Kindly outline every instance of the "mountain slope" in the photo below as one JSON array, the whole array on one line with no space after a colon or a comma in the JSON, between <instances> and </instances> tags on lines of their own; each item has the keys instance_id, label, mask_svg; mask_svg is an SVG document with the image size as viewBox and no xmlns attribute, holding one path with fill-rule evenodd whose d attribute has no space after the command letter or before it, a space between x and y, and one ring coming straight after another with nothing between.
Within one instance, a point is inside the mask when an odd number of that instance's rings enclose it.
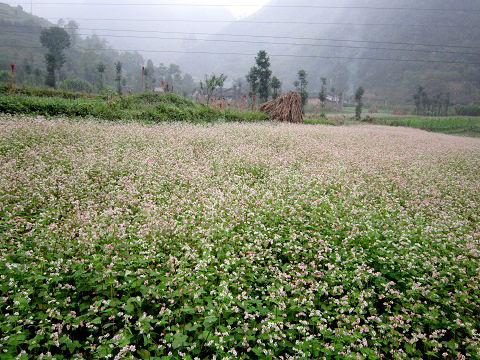
<instances>
[{"instance_id":1,"label":"mountain slope","mask_svg":"<svg viewBox=\"0 0 480 360\"><path fill-rule=\"evenodd\" d=\"M44 60L44 51L41 47L39 36L42 28L53 25L44 19L33 16L24 11L21 6L15 7L0 3L0 70L5 70L9 69L11 63L23 63L27 62L34 66L40 66Z\"/></svg>"},{"instance_id":2,"label":"mountain slope","mask_svg":"<svg viewBox=\"0 0 480 360\"><path fill-rule=\"evenodd\" d=\"M480 28L478 24L478 11L455 11L454 9L480 9L477 0L462 0L454 2L447 0L426 0L419 3L411 0L373 1L342 0L333 2L329 0L315 1L273 0L266 7L243 22L236 22L222 30L221 34L232 34L237 36L214 36L209 40L229 40L225 43L214 41L206 42L197 47L195 51L218 53L237 53L237 55L206 55L195 54L194 66L191 57L185 56L180 61L181 67L198 76L211 71L228 74L231 78L243 77L254 64L254 55L238 55L243 54L253 54L264 48L270 55L273 72L284 82L284 89L292 88L298 69L305 69L309 76L309 91L319 92L321 76L328 77L330 85L351 94L356 86L363 85L370 92L380 94L391 101L402 102L409 100L417 86L423 85L432 93L443 91L451 93L453 100L457 102L480 101Z\"/></svg>"},{"instance_id":3,"label":"mountain slope","mask_svg":"<svg viewBox=\"0 0 480 360\"><path fill-rule=\"evenodd\" d=\"M81 0L73 2L53 4L44 3L34 4L33 9L34 13L56 22L59 18L67 21L71 19L76 21L80 26L79 32L83 35L90 35L94 33L108 40L109 44L117 50L138 50L146 59L151 58L155 64L164 63L168 64L174 62L179 56L178 52L183 51L191 46L195 40L205 38L193 34L202 33L216 33L226 24L215 20L233 21L235 17L224 7L195 7L181 6L177 4L163 4L155 0L145 0L136 3L129 0L109 0L99 2L95 0ZM196 3L193 0L187 3ZM193 35L183 35L187 33Z\"/></svg>"}]
</instances>

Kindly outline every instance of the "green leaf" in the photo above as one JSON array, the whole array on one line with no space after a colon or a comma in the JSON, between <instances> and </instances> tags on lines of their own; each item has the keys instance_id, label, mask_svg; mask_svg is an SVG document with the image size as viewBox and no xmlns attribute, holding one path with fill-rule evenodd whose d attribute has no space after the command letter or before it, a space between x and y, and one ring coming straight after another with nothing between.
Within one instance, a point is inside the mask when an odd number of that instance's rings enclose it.
<instances>
[{"instance_id":1,"label":"green leaf","mask_svg":"<svg viewBox=\"0 0 480 360\"><path fill-rule=\"evenodd\" d=\"M174 349L178 348L183 345L188 338L188 336L181 333L177 333L174 337L174 339L172 345Z\"/></svg>"},{"instance_id":2,"label":"green leaf","mask_svg":"<svg viewBox=\"0 0 480 360\"><path fill-rule=\"evenodd\" d=\"M140 350L137 351L137 352L141 358L147 360L145 359L150 359L151 355L151 354L148 350L144 349Z\"/></svg>"},{"instance_id":3,"label":"green leaf","mask_svg":"<svg viewBox=\"0 0 480 360\"><path fill-rule=\"evenodd\" d=\"M204 321L204 325L210 325L216 322L219 319L216 316L212 315L207 317L206 317Z\"/></svg>"},{"instance_id":4,"label":"green leaf","mask_svg":"<svg viewBox=\"0 0 480 360\"><path fill-rule=\"evenodd\" d=\"M96 324L101 324L101 319L102 318L99 317L95 318L95 319L91 321L91 323Z\"/></svg>"}]
</instances>

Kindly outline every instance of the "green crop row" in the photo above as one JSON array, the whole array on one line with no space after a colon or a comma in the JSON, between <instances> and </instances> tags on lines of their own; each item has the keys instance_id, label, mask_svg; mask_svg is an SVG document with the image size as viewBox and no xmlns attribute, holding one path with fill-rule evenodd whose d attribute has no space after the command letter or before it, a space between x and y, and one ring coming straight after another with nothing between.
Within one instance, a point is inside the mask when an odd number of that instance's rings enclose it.
<instances>
[{"instance_id":1,"label":"green crop row","mask_svg":"<svg viewBox=\"0 0 480 360\"><path fill-rule=\"evenodd\" d=\"M19 114L31 114L48 116L93 117L108 120L140 121L145 122L183 121L192 122L212 122L221 120L228 121L259 121L268 119L267 115L253 111L243 111L228 108L221 110L213 108L208 105L196 104L192 101L173 94L160 95L154 94L143 94L122 98L114 97L109 100L98 98L86 98L44 97L19 94L15 95L0 95L0 113Z\"/></svg>"}]
</instances>

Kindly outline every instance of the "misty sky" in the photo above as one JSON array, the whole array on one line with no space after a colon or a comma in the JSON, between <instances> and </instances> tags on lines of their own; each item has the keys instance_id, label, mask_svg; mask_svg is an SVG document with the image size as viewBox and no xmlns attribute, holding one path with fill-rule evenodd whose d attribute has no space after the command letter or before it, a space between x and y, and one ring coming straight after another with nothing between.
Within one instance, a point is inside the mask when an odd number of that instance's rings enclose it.
<instances>
[{"instance_id":1,"label":"misty sky","mask_svg":"<svg viewBox=\"0 0 480 360\"><path fill-rule=\"evenodd\" d=\"M226 6L235 17L238 18L248 15L247 16L260 9L260 7L267 4L270 0L233 0L213 1L197 0L198 3L221 5ZM246 5L244 6L234 6L239 4Z\"/></svg>"},{"instance_id":2,"label":"misty sky","mask_svg":"<svg viewBox=\"0 0 480 360\"><path fill-rule=\"evenodd\" d=\"M161 1L153 0L143 0L142 3L148 3L157 4L162 3L177 4L191 4L214 5L225 6L237 19L250 15L261 8L262 6L267 4L270 0L184 0L180 1L170 0ZM7 1L7 3L13 6L21 4L26 11L30 12L32 6L34 15L46 16L42 10L43 4L39 4L44 1L36 0L21 0L19 1ZM122 1L113 1L116 3L135 3L135 1L124 0ZM101 0L96 3L106 3L104 4L112 3L112 0ZM64 3L73 2L79 2L77 1L69 0ZM61 7L66 9L66 5Z\"/></svg>"}]
</instances>

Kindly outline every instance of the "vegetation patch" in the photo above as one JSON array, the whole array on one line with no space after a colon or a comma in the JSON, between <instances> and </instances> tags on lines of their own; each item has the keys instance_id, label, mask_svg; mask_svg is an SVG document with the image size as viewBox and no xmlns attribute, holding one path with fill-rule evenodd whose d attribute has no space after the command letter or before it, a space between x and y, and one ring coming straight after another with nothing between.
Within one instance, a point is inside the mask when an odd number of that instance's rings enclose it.
<instances>
[{"instance_id":1,"label":"vegetation patch","mask_svg":"<svg viewBox=\"0 0 480 360\"><path fill-rule=\"evenodd\" d=\"M459 105L455 106L455 111L458 115L465 116L480 116L480 104L471 104L467 105Z\"/></svg>"},{"instance_id":2,"label":"vegetation patch","mask_svg":"<svg viewBox=\"0 0 480 360\"><path fill-rule=\"evenodd\" d=\"M421 129L434 132L438 132L450 134L463 135L478 137L480 136L480 118L470 117L431 117L409 116L404 117L396 117L374 118L374 122L386 125L395 126L403 126Z\"/></svg>"},{"instance_id":3,"label":"vegetation patch","mask_svg":"<svg viewBox=\"0 0 480 360\"><path fill-rule=\"evenodd\" d=\"M107 120L139 121L148 122L179 121L194 122L235 121L246 122L268 120L268 116L257 111L246 111L234 108L216 109L206 104L197 104L190 100L171 93L163 95L153 94L142 94L119 98L113 94L90 97L77 93L61 93L57 91L43 90L17 90L14 95L8 94L0 94L0 113L15 114L31 114L49 116L92 117Z\"/></svg>"},{"instance_id":4,"label":"vegetation patch","mask_svg":"<svg viewBox=\"0 0 480 360\"><path fill-rule=\"evenodd\" d=\"M451 137L404 128L367 126L321 127L263 123L199 126L182 122L153 125L0 115L0 314L0 359L140 358L145 359L241 359L396 358L400 359L479 358L480 299L480 240L479 204L480 140Z\"/></svg>"}]
</instances>

